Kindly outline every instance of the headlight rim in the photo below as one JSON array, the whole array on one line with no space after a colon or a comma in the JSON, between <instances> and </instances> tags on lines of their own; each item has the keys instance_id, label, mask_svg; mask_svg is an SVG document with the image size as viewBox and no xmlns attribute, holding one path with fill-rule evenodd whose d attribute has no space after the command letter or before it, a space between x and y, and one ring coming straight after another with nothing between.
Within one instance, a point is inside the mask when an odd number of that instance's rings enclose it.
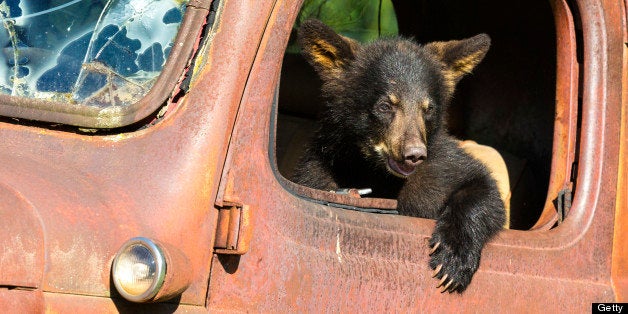
<instances>
[{"instance_id":1,"label":"headlight rim","mask_svg":"<svg viewBox=\"0 0 628 314\"><path fill-rule=\"evenodd\" d=\"M155 241L145 237L134 237L123 244L116 254L113 260L112 271L112 280L117 291L121 296L127 300L134 302L141 303L149 301L155 297L159 292L164 284L167 265L165 255L163 251ZM128 248L138 244L148 249L155 261L155 278L147 290L138 295L134 295L127 292L122 285L118 276L116 276L116 271L121 254Z\"/></svg>"}]
</instances>

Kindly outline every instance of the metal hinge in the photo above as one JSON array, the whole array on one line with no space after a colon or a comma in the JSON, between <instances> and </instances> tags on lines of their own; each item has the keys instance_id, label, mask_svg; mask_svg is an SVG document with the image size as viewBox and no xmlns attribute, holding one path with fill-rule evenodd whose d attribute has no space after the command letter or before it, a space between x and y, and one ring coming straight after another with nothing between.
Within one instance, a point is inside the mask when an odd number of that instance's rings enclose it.
<instances>
[{"instance_id":1,"label":"metal hinge","mask_svg":"<svg viewBox=\"0 0 628 314\"><path fill-rule=\"evenodd\" d=\"M574 161L571 166L570 176L568 184L563 189L559 191L557 196L555 200L555 205L557 212L558 219L557 224L561 224L567 215L572 205L572 200L573 194L572 187L576 181L578 166L578 162Z\"/></svg>"},{"instance_id":2,"label":"metal hinge","mask_svg":"<svg viewBox=\"0 0 628 314\"><path fill-rule=\"evenodd\" d=\"M559 191L558 195L556 199L556 206L558 217L558 224L562 223L564 219L568 213L571 207L572 203L572 191L569 187Z\"/></svg>"},{"instance_id":3,"label":"metal hinge","mask_svg":"<svg viewBox=\"0 0 628 314\"><path fill-rule=\"evenodd\" d=\"M217 207L219 211L218 218L217 228L215 237L214 252L220 254L241 255L248 252L252 235L251 214L249 206L237 202L221 201L222 205Z\"/></svg>"}]
</instances>

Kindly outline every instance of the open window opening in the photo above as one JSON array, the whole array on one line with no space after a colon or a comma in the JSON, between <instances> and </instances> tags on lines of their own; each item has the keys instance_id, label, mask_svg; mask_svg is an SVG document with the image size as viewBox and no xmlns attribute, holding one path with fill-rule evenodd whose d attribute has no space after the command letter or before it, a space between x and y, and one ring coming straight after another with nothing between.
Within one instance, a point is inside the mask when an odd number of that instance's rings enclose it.
<instances>
[{"instance_id":1,"label":"open window opening","mask_svg":"<svg viewBox=\"0 0 628 314\"><path fill-rule=\"evenodd\" d=\"M506 5L498 1L463 1L459 0L435 2L425 0L412 2L396 1L392 2L399 35L414 38L420 43L465 38L481 33L488 33L492 40L490 51L474 72L459 83L448 112L450 133L462 140L470 140L496 149L506 164L510 206L510 228L523 230L553 227L565 216L572 191L572 169L575 159L578 104L578 63L576 59L576 28L574 24L574 5L561 0L539 1L515 1ZM283 60L277 115L276 152L277 167L283 177L290 179L307 143L317 128L316 118L321 112L323 101L320 96L321 81L311 67L290 45ZM365 208L394 209L396 202L386 199L355 198L290 184L290 188L297 193L316 200Z\"/></svg>"}]
</instances>

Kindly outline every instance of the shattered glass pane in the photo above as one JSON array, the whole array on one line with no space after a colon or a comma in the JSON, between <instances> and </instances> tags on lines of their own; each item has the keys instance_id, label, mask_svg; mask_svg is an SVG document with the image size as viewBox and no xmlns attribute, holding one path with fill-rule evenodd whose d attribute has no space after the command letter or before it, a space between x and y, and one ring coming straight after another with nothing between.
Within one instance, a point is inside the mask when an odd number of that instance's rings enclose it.
<instances>
[{"instance_id":1,"label":"shattered glass pane","mask_svg":"<svg viewBox=\"0 0 628 314\"><path fill-rule=\"evenodd\" d=\"M12 95L60 101L70 105L78 103L99 107L128 106L138 101L150 90L166 61L183 16L187 0L0 0L0 17L1 23L0 38L0 93Z\"/></svg>"}]
</instances>

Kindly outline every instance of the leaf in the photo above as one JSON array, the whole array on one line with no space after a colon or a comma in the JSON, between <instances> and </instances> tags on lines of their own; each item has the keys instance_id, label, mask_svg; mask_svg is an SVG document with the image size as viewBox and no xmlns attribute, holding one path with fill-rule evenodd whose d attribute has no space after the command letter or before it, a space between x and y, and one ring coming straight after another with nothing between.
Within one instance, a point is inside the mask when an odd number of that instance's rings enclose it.
<instances>
[{"instance_id":1,"label":"leaf","mask_svg":"<svg viewBox=\"0 0 628 314\"><path fill-rule=\"evenodd\" d=\"M361 42L369 42L381 37L389 37L398 35L398 27L396 15L391 0L305 0L295 24L295 30L299 27L302 22L308 19L313 18L320 20L340 34L357 40ZM288 52L298 52L299 48L294 41L288 47Z\"/></svg>"}]
</instances>

